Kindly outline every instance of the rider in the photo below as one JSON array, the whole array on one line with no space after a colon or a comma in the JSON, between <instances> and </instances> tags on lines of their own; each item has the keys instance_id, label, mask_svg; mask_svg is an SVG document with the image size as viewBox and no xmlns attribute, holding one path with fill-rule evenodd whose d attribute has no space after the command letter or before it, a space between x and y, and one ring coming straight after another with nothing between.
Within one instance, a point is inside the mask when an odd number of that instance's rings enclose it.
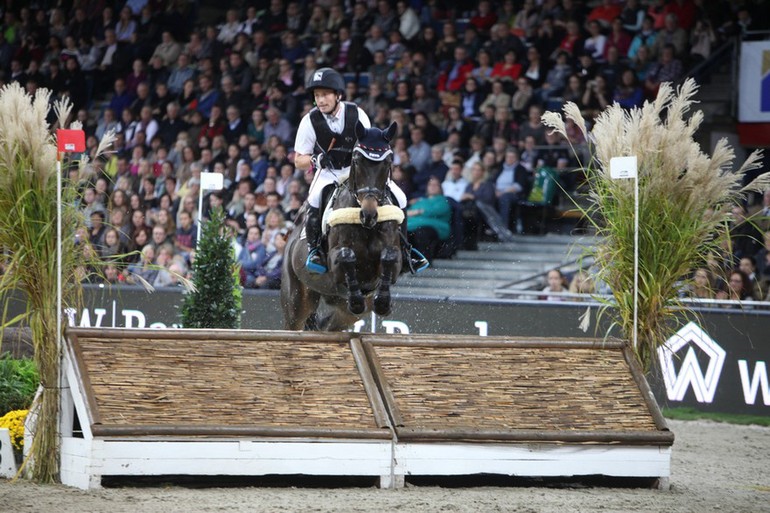
<instances>
[{"instance_id":1,"label":"rider","mask_svg":"<svg viewBox=\"0 0 770 513\"><path fill-rule=\"evenodd\" d=\"M315 107L303 117L299 124L294 147L296 153L295 164L298 169L306 171L314 167L316 175L309 190L307 216L305 231L308 248L306 267L310 272L322 274L327 270L321 242L321 220L320 209L323 190L327 185L338 183L349 175L353 148L356 141L355 128L357 120L368 129L372 125L366 113L354 103L342 101L345 90L344 78L335 70L327 67L318 69L309 77L306 89L313 97ZM402 245L405 255L405 262L414 274L428 267L428 261L420 252L410 246L406 238L406 214L401 225ZM392 180L388 180L389 189L403 211L407 205L406 196Z\"/></svg>"}]
</instances>

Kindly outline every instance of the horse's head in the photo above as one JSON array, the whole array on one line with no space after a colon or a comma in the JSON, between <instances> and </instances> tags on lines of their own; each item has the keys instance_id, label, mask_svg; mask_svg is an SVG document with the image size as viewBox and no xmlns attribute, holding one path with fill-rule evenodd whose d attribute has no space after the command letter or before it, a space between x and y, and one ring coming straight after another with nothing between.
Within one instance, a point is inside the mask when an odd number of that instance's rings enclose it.
<instances>
[{"instance_id":1,"label":"horse's head","mask_svg":"<svg viewBox=\"0 0 770 513\"><path fill-rule=\"evenodd\" d=\"M377 207L385 203L387 192L387 181L390 175L393 157L393 152L389 143L395 135L398 127L394 121L385 131L378 128L366 128L359 122L356 127L357 142L353 150L350 175L348 182L350 190L358 202L361 208L360 216L362 225L368 228L373 228L377 222Z\"/></svg>"}]
</instances>

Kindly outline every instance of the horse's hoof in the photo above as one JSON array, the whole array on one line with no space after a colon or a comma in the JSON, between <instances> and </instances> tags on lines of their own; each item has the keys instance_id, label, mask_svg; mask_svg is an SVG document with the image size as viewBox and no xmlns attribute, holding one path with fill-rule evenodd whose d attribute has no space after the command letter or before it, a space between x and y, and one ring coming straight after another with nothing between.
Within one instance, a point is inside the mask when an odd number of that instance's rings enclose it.
<instances>
[{"instance_id":1,"label":"horse's hoof","mask_svg":"<svg viewBox=\"0 0 770 513\"><path fill-rule=\"evenodd\" d=\"M382 316L386 316L390 314L391 310L391 298L390 293L386 295L375 295L373 309L376 314Z\"/></svg>"},{"instance_id":2,"label":"horse's hoof","mask_svg":"<svg viewBox=\"0 0 770 513\"><path fill-rule=\"evenodd\" d=\"M365 301L363 296L350 296L348 302L348 307L350 312L355 315L358 315L363 313L365 309Z\"/></svg>"}]
</instances>

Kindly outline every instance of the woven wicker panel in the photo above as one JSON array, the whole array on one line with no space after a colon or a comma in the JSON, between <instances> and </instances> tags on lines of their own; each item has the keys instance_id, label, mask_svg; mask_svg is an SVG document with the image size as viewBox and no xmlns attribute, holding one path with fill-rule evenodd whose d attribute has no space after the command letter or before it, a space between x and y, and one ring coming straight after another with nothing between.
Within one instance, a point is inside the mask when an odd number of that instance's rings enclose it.
<instances>
[{"instance_id":1,"label":"woven wicker panel","mask_svg":"<svg viewBox=\"0 0 770 513\"><path fill-rule=\"evenodd\" d=\"M77 343L102 425L211 425L215 426L242 425L284 427L376 429L371 407L348 344L322 342L225 340L125 339L87 338L80 336Z\"/></svg>"},{"instance_id":2,"label":"woven wicker panel","mask_svg":"<svg viewBox=\"0 0 770 513\"><path fill-rule=\"evenodd\" d=\"M374 346L381 368L406 428L432 430L492 430L645 431L656 431L656 426L620 350L544 348L431 347Z\"/></svg>"}]
</instances>

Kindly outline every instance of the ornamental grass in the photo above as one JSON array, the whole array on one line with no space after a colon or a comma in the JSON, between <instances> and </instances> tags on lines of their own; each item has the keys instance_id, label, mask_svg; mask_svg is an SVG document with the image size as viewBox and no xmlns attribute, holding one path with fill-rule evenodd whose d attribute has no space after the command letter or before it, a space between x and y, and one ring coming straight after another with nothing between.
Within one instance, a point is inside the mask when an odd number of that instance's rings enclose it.
<instances>
[{"instance_id":1,"label":"ornamental grass","mask_svg":"<svg viewBox=\"0 0 770 513\"><path fill-rule=\"evenodd\" d=\"M614 180L610 178L610 160L614 157L637 155L639 191L639 257L637 346L633 349L644 370L649 370L655 359L656 350L672 335L681 323L680 311L689 312L680 301L679 294L682 285L696 268L721 259L720 245L725 241L732 207L751 191L760 191L769 185L768 174L761 175L746 187L742 187L746 173L761 166L761 153L755 150L737 171L733 169L734 152L724 138L717 143L711 156L705 154L693 138L703 119L702 111L691 112L697 87L694 80L688 78L676 91L670 83L662 84L656 99L628 112L615 103L600 113L590 131L576 104L569 102L564 106L564 116L574 121L591 145L590 162L581 163L589 190L588 205L582 211L593 224L600 241L592 251L599 276L611 289L613 300L605 304L601 314L612 316L612 326L619 326L627 340L633 340L634 312L634 180L628 179ZM543 123L568 139L564 119L560 113L546 112L542 117Z\"/></svg>"},{"instance_id":2,"label":"ornamental grass","mask_svg":"<svg viewBox=\"0 0 770 513\"><path fill-rule=\"evenodd\" d=\"M31 465L29 476L37 482L56 482L59 478L58 414L60 397L59 384L60 358L57 335L57 294L57 146L47 119L50 107L50 91L40 88L32 98L17 82L0 88L0 245L5 271L0 278L0 297L4 298L1 329L10 325L25 324L31 327L35 363L38 369L42 391L38 402L33 406L37 419L29 454ZM81 304L82 292L79 278L92 257L83 250L76 251L75 232L84 222L76 205L79 199L75 187L65 182L62 193L62 291L64 307L76 308ZM53 103L60 127L64 127L71 114L72 104L66 99ZM7 315L8 303L15 298L23 304L24 312L10 320ZM113 142L114 134L109 133L99 145L97 156ZM79 165L87 165L87 159L82 158ZM71 128L81 128L74 124Z\"/></svg>"}]
</instances>

